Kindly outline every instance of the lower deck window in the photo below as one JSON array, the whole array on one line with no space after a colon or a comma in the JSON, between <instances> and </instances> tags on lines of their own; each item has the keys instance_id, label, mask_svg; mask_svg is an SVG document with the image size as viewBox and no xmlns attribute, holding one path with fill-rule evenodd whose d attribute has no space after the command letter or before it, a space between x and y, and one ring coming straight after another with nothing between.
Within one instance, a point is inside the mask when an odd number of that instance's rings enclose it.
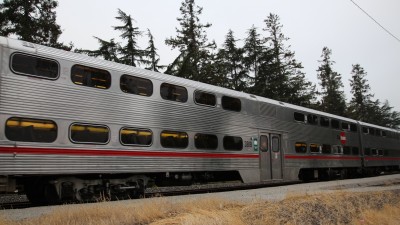
<instances>
[{"instance_id":1,"label":"lower deck window","mask_svg":"<svg viewBox=\"0 0 400 225\"><path fill-rule=\"evenodd\" d=\"M353 147L352 150L352 154L355 155L359 155L359 148L357 147Z\"/></svg>"},{"instance_id":2,"label":"lower deck window","mask_svg":"<svg viewBox=\"0 0 400 225\"><path fill-rule=\"evenodd\" d=\"M12 141L33 142L43 142L50 143L55 141L57 137L57 124L50 120L45 120L25 118L13 117L6 121L5 132L6 138Z\"/></svg>"},{"instance_id":3,"label":"lower deck window","mask_svg":"<svg viewBox=\"0 0 400 225\"><path fill-rule=\"evenodd\" d=\"M343 150L342 146L337 145L333 145L332 148L333 155L334 154L343 154Z\"/></svg>"},{"instance_id":4,"label":"lower deck window","mask_svg":"<svg viewBox=\"0 0 400 225\"><path fill-rule=\"evenodd\" d=\"M322 153L325 154L331 154L331 145L325 144L323 144L322 147Z\"/></svg>"},{"instance_id":5,"label":"lower deck window","mask_svg":"<svg viewBox=\"0 0 400 225\"><path fill-rule=\"evenodd\" d=\"M317 144L310 144L310 153L320 153L320 146Z\"/></svg>"},{"instance_id":6,"label":"lower deck window","mask_svg":"<svg viewBox=\"0 0 400 225\"><path fill-rule=\"evenodd\" d=\"M225 150L236 151L241 151L243 148L243 141L241 137L229 136L225 136L223 139L223 145Z\"/></svg>"},{"instance_id":7,"label":"lower deck window","mask_svg":"<svg viewBox=\"0 0 400 225\"><path fill-rule=\"evenodd\" d=\"M216 150L218 147L218 139L216 135L204 134L197 134L194 136L195 146L197 149L212 150Z\"/></svg>"},{"instance_id":8,"label":"lower deck window","mask_svg":"<svg viewBox=\"0 0 400 225\"><path fill-rule=\"evenodd\" d=\"M296 142L295 145L295 149L296 153L306 153L307 151L307 144L303 142Z\"/></svg>"},{"instance_id":9,"label":"lower deck window","mask_svg":"<svg viewBox=\"0 0 400 225\"><path fill-rule=\"evenodd\" d=\"M188 134L184 132L174 131L164 131L162 132L161 133L161 145L165 148L180 148L182 149L187 147L188 145Z\"/></svg>"},{"instance_id":10,"label":"lower deck window","mask_svg":"<svg viewBox=\"0 0 400 225\"><path fill-rule=\"evenodd\" d=\"M70 127L70 138L72 142L76 143L97 144L104 144L108 143L110 134L110 131L108 127L104 125L81 124L80 124L72 124Z\"/></svg>"},{"instance_id":11,"label":"lower deck window","mask_svg":"<svg viewBox=\"0 0 400 225\"><path fill-rule=\"evenodd\" d=\"M120 140L121 144L126 145L148 146L152 145L152 137L153 135L151 131L147 129L127 128L122 128L120 132Z\"/></svg>"}]
</instances>

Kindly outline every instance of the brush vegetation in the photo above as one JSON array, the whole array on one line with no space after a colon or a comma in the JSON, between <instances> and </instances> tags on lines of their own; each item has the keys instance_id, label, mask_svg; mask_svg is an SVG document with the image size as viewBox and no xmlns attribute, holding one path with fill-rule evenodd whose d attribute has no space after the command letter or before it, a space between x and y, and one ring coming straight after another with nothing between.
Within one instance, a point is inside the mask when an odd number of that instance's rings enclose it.
<instances>
[{"instance_id":1,"label":"brush vegetation","mask_svg":"<svg viewBox=\"0 0 400 225\"><path fill-rule=\"evenodd\" d=\"M352 193L335 192L335 193L315 195L300 195L290 194L282 201L269 201L255 200L251 202L243 202L231 201L223 199L209 198L185 200L180 202L173 202L167 198L156 198L140 203L133 201L79 205L75 207L67 206L58 208L50 214L43 215L37 218L13 221L0 217L0 224L11 225L34 225L38 224L57 225L134 225L142 224L167 225L179 224L198 225L206 224L212 225L273 224L400 224L400 195L396 192Z\"/></svg>"}]
</instances>

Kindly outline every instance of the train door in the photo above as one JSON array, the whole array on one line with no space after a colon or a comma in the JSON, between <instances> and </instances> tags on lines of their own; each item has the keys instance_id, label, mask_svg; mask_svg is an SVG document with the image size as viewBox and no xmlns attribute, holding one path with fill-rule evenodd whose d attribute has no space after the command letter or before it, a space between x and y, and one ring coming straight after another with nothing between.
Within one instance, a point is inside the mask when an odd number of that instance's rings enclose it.
<instances>
[{"instance_id":1,"label":"train door","mask_svg":"<svg viewBox=\"0 0 400 225\"><path fill-rule=\"evenodd\" d=\"M260 173L261 179L262 181L282 179L282 160L281 141L281 137L277 134L260 132L259 142L260 142Z\"/></svg>"}]
</instances>

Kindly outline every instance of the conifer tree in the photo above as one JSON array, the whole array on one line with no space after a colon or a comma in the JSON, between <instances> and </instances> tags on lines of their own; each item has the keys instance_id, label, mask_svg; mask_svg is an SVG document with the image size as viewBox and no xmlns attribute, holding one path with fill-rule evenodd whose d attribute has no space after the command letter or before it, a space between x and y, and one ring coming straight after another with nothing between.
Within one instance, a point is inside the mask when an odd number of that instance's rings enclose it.
<instances>
[{"instance_id":1,"label":"conifer tree","mask_svg":"<svg viewBox=\"0 0 400 225\"><path fill-rule=\"evenodd\" d=\"M332 53L330 49L326 47L324 47L321 55L322 59L320 62L320 65L317 70L317 74L322 89L321 94L322 97L320 106L320 110L337 115L344 116L346 107L345 100L344 91L342 90L343 86L341 79L341 75L337 72L333 71L332 66L335 62L330 59Z\"/></svg>"},{"instance_id":2,"label":"conifer tree","mask_svg":"<svg viewBox=\"0 0 400 225\"><path fill-rule=\"evenodd\" d=\"M223 66L225 74L229 81L228 87L234 90L241 91L246 91L248 78L247 71L243 64L243 49L237 47L235 38L232 30L229 30L224 43L223 48L219 50L218 54L220 58L221 58L223 62Z\"/></svg>"},{"instance_id":3,"label":"conifer tree","mask_svg":"<svg viewBox=\"0 0 400 225\"><path fill-rule=\"evenodd\" d=\"M144 51L139 48L137 44L137 39L139 35L140 37L142 33L138 27L133 27L133 18L129 15L128 15L120 9L118 9L118 16L115 18L121 21L124 24L121 26L115 26L114 29L123 32L120 36L122 39L127 40L127 44L120 49L120 55L121 53L120 61L125 64L137 67L140 62L144 59L142 59L145 54Z\"/></svg>"},{"instance_id":4,"label":"conifer tree","mask_svg":"<svg viewBox=\"0 0 400 225\"><path fill-rule=\"evenodd\" d=\"M309 106L314 98L314 87L311 82L306 80L304 72L300 71L304 68L295 58L295 53L290 50L290 45L286 47L285 42L289 40L282 32L282 26L278 15L271 14L263 21L267 24L264 30L268 32L269 35L266 39L266 43L270 46L264 53L264 59L265 57L264 65L260 68L258 76L264 76L258 80L265 79L265 96L274 99L298 105Z\"/></svg>"},{"instance_id":5,"label":"conifer tree","mask_svg":"<svg viewBox=\"0 0 400 225\"><path fill-rule=\"evenodd\" d=\"M26 41L58 48L62 48L68 50L72 49L72 44L67 46L57 41L62 32L60 27L56 22L56 14L55 9L58 5L58 2L53 0L4 0L2 4L0 4L0 35L4 36L15 35L20 39Z\"/></svg>"},{"instance_id":6,"label":"conifer tree","mask_svg":"<svg viewBox=\"0 0 400 225\"><path fill-rule=\"evenodd\" d=\"M362 67L358 64L352 66L352 70L351 72L352 78L350 82L352 97L349 104L348 111L348 115L352 118L358 120L364 121L368 120L368 109L371 104L372 99L373 95L369 93L370 87L366 78L365 78L367 74Z\"/></svg>"},{"instance_id":7,"label":"conifer tree","mask_svg":"<svg viewBox=\"0 0 400 225\"><path fill-rule=\"evenodd\" d=\"M145 53L148 59L144 62L149 66L145 68L156 72L159 72L159 69L162 69L166 66L158 65L160 59L158 54L157 53L157 49L155 46L154 42L154 38L149 29L148 30L147 34L149 38L149 44L147 48L145 49Z\"/></svg>"},{"instance_id":8,"label":"conifer tree","mask_svg":"<svg viewBox=\"0 0 400 225\"><path fill-rule=\"evenodd\" d=\"M177 19L181 27L176 29L177 33L176 37L171 37L165 40L165 43L173 49L178 49L180 52L179 56L168 66L165 73L201 82L212 83L210 79L209 68L210 59L212 58L212 50L216 48L214 42L209 43L204 29L209 28L212 24L201 24L199 17L202 12L202 8L197 6L193 0L184 0L180 8L182 17Z\"/></svg>"},{"instance_id":9,"label":"conifer tree","mask_svg":"<svg viewBox=\"0 0 400 225\"><path fill-rule=\"evenodd\" d=\"M93 37L99 42L100 46L98 50L89 50L79 49L75 49L75 52L87 54L87 55L95 57L101 57L106 60L117 62L119 62L118 52L120 48L121 48L119 44L114 42L114 39L109 40L111 41L106 41L97 37Z\"/></svg>"},{"instance_id":10,"label":"conifer tree","mask_svg":"<svg viewBox=\"0 0 400 225\"><path fill-rule=\"evenodd\" d=\"M244 47L243 45L244 53L244 65L248 68L249 72L253 74L255 78L257 78L258 72L260 65L260 60L262 56L264 49L264 42L261 37L259 33L257 32L257 28L253 25L247 32L247 36L244 42Z\"/></svg>"}]
</instances>

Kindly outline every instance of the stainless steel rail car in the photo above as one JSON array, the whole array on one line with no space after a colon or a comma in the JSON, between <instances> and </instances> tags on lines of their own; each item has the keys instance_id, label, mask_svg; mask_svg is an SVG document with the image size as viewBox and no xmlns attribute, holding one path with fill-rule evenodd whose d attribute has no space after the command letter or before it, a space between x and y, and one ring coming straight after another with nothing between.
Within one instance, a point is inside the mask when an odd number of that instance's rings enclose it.
<instances>
[{"instance_id":1,"label":"stainless steel rail car","mask_svg":"<svg viewBox=\"0 0 400 225\"><path fill-rule=\"evenodd\" d=\"M36 202L77 200L88 201L104 197L123 198L140 196L151 180L159 185L171 183L188 183L199 181L240 179L244 182L323 179L332 176L351 176L367 168L374 172L384 169L399 167L399 135L397 131L252 95L90 57L0 36L0 185L6 190L12 190L15 185L22 184L30 200ZM371 155L364 156L364 148L370 149Z\"/></svg>"}]
</instances>

